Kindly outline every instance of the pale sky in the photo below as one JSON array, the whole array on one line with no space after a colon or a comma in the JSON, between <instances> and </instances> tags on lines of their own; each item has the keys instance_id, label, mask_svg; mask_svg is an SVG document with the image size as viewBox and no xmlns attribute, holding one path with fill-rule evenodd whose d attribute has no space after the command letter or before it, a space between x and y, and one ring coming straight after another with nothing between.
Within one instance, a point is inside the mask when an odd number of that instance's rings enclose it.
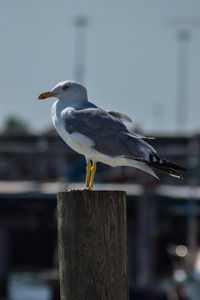
<instances>
[{"instance_id":1,"label":"pale sky","mask_svg":"<svg viewBox=\"0 0 200 300\"><path fill-rule=\"evenodd\" d=\"M0 113L0 127L8 115L16 115L28 121L33 129L38 130L44 129L51 124L51 106L54 100L37 101L37 95L41 92L50 89L60 81L68 79L74 79L75 51L75 31L73 18L79 15L89 16L89 23L87 27L86 72L84 83L87 88L90 101L103 108L119 111L127 114L131 117L147 132L157 131L164 132L172 132L176 129L175 110L177 78L177 33L179 28L188 29L191 33L191 38L189 50L189 89L188 130L197 131L200 127L200 21L200 0L194 0L100 0L78 0L74 1L54 0L8 0L0 2L0 36L1 40L0 57L1 106ZM170 24L170 18L177 18L179 24ZM160 117L155 113L160 111Z\"/></svg>"}]
</instances>

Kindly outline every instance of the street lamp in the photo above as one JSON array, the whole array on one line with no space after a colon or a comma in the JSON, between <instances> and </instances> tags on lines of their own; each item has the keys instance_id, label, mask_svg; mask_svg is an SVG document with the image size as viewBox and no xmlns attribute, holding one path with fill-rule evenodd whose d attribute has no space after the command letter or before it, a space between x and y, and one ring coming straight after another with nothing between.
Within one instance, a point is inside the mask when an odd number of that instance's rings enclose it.
<instances>
[{"instance_id":1,"label":"street lamp","mask_svg":"<svg viewBox=\"0 0 200 300\"><path fill-rule=\"evenodd\" d=\"M88 18L85 16L77 16L74 18L75 32L75 60L74 73L74 77L77 82L84 83L85 76L86 62L86 28L88 24Z\"/></svg>"}]
</instances>

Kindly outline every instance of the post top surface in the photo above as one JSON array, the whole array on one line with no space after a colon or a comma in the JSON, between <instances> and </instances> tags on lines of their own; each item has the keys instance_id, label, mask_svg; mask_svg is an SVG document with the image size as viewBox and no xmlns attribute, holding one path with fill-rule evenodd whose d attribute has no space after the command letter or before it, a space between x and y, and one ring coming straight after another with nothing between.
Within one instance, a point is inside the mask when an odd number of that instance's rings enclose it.
<instances>
[{"instance_id":1,"label":"post top surface","mask_svg":"<svg viewBox=\"0 0 200 300\"><path fill-rule=\"evenodd\" d=\"M87 193L91 195L92 194L113 194L111 193L116 194L126 194L126 191L114 190L95 190L89 191L91 190L83 189L84 190L76 189L78 190L73 190L61 191L57 193L57 195L72 194L87 194Z\"/></svg>"}]
</instances>

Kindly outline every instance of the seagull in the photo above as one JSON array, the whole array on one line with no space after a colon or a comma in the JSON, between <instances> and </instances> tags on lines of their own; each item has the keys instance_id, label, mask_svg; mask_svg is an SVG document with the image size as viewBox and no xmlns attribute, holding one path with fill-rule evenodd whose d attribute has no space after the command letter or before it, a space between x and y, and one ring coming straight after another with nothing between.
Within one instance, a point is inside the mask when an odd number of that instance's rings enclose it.
<instances>
[{"instance_id":1,"label":"seagull","mask_svg":"<svg viewBox=\"0 0 200 300\"><path fill-rule=\"evenodd\" d=\"M150 144L145 141L147 137L139 135L129 130L126 123L133 121L129 117L121 113L114 111L101 109L91 102L88 101L87 91L85 87L75 81L67 80L59 83L49 91L41 93L38 97L40 101L52 97L57 98L52 107L51 113L54 126L58 133L69 147L77 152L85 156L86 162L86 173L85 188L92 191L96 169L96 163L101 162L113 167L120 166L128 166L137 168L146 172L157 178L155 171L160 171L178 178L183 178L183 173L186 169L168 160L161 158L157 155L156 151Z\"/></svg>"}]
</instances>

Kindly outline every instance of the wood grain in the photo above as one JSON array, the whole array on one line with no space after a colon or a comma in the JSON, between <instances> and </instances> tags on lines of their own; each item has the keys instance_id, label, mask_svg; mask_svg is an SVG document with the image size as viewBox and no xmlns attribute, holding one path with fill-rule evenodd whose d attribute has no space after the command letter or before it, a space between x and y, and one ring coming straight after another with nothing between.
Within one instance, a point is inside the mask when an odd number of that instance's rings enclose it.
<instances>
[{"instance_id":1,"label":"wood grain","mask_svg":"<svg viewBox=\"0 0 200 300\"><path fill-rule=\"evenodd\" d=\"M58 193L58 228L59 250L59 271L61 295L61 300L128 300L128 281L127 258L127 243L126 236L127 232L126 213L126 197L125 192L117 191L74 191Z\"/></svg>"}]
</instances>

